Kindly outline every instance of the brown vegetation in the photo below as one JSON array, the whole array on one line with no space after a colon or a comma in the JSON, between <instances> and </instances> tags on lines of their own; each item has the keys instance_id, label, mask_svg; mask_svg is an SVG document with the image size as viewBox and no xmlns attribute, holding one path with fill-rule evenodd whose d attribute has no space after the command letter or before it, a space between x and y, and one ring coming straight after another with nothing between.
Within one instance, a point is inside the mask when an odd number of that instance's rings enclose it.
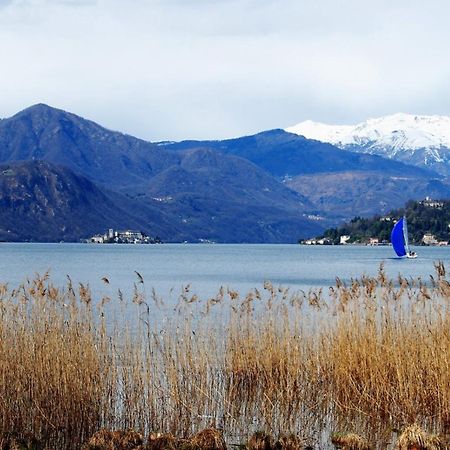
<instances>
[{"instance_id":1,"label":"brown vegetation","mask_svg":"<svg viewBox=\"0 0 450 450\"><path fill-rule=\"evenodd\" d=\"M83 450L143 450L143 439L140 434L132 430L126 430L110 431L103 429L94 434L89 440L87 444L83 446Z\"/></svg>"},{"instance_id":2,"label":"brown vegetation","mask_svg":"<svg viewBox=\"0 0 450 450\"><path fill-rule=\"evenodd\" d=\"M274 448L276 450L303 450L305 447L303 440L297 436L293 434L285 435L280 436L277 442L275 443Z\"/></svg>"},{"instance_id":3,"label":"brown vegetation","mask_svg":"<svg viewBox=\"0 0 450 450\"><path fill-rule=\"evenodd\" d=\"M302 450L306 448L304 443L302 439L294 434L280 435L277 441L270 435L262 431L258 431L253 434L249 440L246 446L247 450Z\"/></svg>"},{"instance_id":4,"label":"brown vegetation","mask_svg":"<svg viewBox=\"0 0 450 450\"><path fill-rule=\"evenodd\" d=\"M397 444L397 450L446 450L450 449L449 441L445 437L434 434L429 434L416 424L414 424L404 429L399 438Z\"/></svg>"},{"instance_id":5,"label":"brown vegetation","mask_svg":"<svg viewBox=\"0 0 450 450\"><path fill-rule=\"evenodd\" d=\"M356 434L352 433L343 434L337 433L332 436L331 440L334 445L338 448L344 450L371 450L372 448L368 441Z\"/></svg>"},{"instance_id":6,"label":"brown vegetation","mask_svg":"<svg viewBox=\"0 0 450 450\"><path fill-rule=\"evenodd\" d=\"M190 438L189 442L193 449L209 450L226 450L226 444L223 435L221 431L214 428L208 428L199 432Z\"/></svg>"},{"instance_id":7,"label":"brown vegetation","mask_svg":"<svg viewBox=\"0 0 450 450\"><path fill-rule=\"evenodd\" d=\"M248 442L247 446L248 450L271 450L273 447L273 437L268 434L264 432L258 431L253 434Z\"/></svg>"},{"instance_id":8,"label":"brown vegetation","mask_svg":"<svg viewBox=\"0 0 450 450\"><path fill-rule=\"evenodd\" d=\"M65 288L55 287L46 276L36 278L15 289L0 284L0 439L19 442L29 436L51 448L78 448L100 429L134 429L147 436L154 429L167 433L148 440L149 448L179 448L197 431L219 422L229 443L240 443L257 430L265 430L273 436L286 436L277 440L261 434L250 439L248 448L301 448L301 440L284 434L297 429L310 442L322 443L330 429L351 429L363 433L373 443L392 441L392 429L416 422L434 433L447 432L450 407L450 287L443 265L438 263L436 275L427 281L402 278L390 280L382 269L376 277L362 277L345 284L339 280L325 295L322 291L294 292L266 283L263 289L255 289L242 298L236 291L222 289L216 297L205 300L191 294L189 288L183 289L170 322L164 320L161 298L146 295L144 280L139 280L129 304L120 292L116 303L109 298L93 299L87 286L74 287L70 280ZM211 430L200 433L195 439L218 449L225 448L222 434Z\"/></svg>"},{"instance_id":9,"label":"brown vegetation","mask_svg":"<svg viewBox=\"0 0 450 450\"><path fill-rule=\"evenodd\" d=\"M179 439L175 438L172 434L168 433L164 434L158 433L151 433L148 440L147 450L175 450L179 449L182 445Z\"/></svg>"}]
</instances>

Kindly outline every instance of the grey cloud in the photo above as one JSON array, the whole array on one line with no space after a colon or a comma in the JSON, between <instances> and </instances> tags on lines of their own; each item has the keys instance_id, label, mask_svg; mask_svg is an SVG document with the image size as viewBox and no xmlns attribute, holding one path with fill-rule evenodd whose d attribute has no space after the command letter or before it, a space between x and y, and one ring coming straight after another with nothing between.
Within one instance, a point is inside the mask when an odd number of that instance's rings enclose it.
<instances>
[{"instance_id":1,"label":"grey cloud","mask_svg":"<svg viewBox=\"0 0 450 450\"><path fill-rule=\"evenodd\" d=\"M98 4L97 0L47 0L49 4L53 4L65 6L75 7L92 6Z\"/></svg>"},{"instance_id":2,"label":"grey cloud","mask_svg":"<svg viewBox=\"0 0 450 450\"><path fill-rule=\"evenodd\" d=\"M0 38L4 60L9 62L0 73L2 92L0 116L6 116L27 105L41 101L84 115L109 127L150 139L215 138L236 136L270 128L288 126L307 118L337 123L354 122L400 110L405 112L450 114L450 88L447 81L450 75L447 47L450 35L446 22L450 9L446 1L435 0L425 3L417 1L303 0L128 0L25 0L10 2L0 1Z\"/></svg>"}]
</instances>

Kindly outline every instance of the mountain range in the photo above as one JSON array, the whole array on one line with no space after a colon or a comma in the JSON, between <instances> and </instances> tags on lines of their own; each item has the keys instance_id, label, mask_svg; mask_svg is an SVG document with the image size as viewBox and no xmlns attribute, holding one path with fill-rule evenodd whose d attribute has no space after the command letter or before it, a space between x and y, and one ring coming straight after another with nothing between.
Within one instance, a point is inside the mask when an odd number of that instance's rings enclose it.
<instances>
[{"instance_id":1,"label":"mountain range","mask_svg":"<svg viewBox=\"0 0 450 450\"><path fill-rule=\"evenodd\" d=\"M205 240L217 242L295 242L300 238L312 236L357 214L366 215L382 212L400 206L411 198L449 197L450 188L443 170L435 171L435 165L401 161L391 156L387 158L345 145L336 145L283 130L271 130L240 138L216 141L148 142L104 127L71 113L39 103L0 122L0 240L62 241L75 241L110 228L126 228L139 229L166 242L197 242Z\"/></svg>"},{"instance_id":2,"label":"mountain range","mask_svg":"<svg viewBox=\"0 0 450 450\"><path fill-rule=\"evenodd\" d=\"M428 116L399 113L369 120L355 125L329 125L309 120L300 123L285 130L308 138L335 145L342 149L380 155L384 157L405 162L411 164L430 168L446 176L450 175L450 117L435 115Z\"/></svg>"},{"instance_id":3,"label":"mountain range","mask_svg":"<svg viewBox=\"0 0 450 450\"><path fill-rule=\"evenodd\" d=\"M336 146L310 139L279 129L275 129L240 138L220 141L184 141L177 143L159 143L167 149L183 151L199 148L212 148L223 154L240 156L251 161L275 177L291 177L302 174L325 173L332 173L351 170L374 171L382 173L402 174L414 176L430 176L437 175L430 171L396 161L390 161L377 155L364 154L344 151Z\"/></svg>"},{"instance_id":4,"label":"mountain range","mask_svg":"<svg viewBox=\"0 0 450 450\"><path fill-rule=\"evenodd\" d=\"M69 169L43 161L31 161L13 162L0 165L0 241L41 241L45 242L58 240L75 241L84 236L88 236L109 228L142 228L144 232L151 230L154 235L163 235L176 234L176 230L162 212L150 205L140 205L121 194L101 189L86 177L78 175Z\"/></svg>"}]
</instances>

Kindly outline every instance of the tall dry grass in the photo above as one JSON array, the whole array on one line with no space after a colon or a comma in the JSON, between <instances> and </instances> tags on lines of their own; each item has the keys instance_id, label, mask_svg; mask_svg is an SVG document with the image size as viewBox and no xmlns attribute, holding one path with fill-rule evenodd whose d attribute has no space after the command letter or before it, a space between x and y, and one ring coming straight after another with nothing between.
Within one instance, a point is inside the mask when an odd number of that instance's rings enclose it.
<instances>
[{"instance_id":1,"label":"tall dry grass","mask_svg":"<svg viewBox=\"0 0 450 450\"><path fill-rule=\"evenodd\" d=\"M395 438L395 432L414 422L435 433L448 433L450 420L450 288L443 265L437 263L435 275L426 281L402 278L390 280L381 267L377 277L361 277L346 285L339 280L329 291L294 292L268 284L243 296L234 291L222 289L215 298L199 299L185 288L169 318L161 316L161 300L154 293L146 295L144 279L139 278L129 302L119 293L116 299L93 299L87 286L73 286L70 280L64 288L54 286L47 275L28 281L18 288L0 285L0 436L32 437L50 448L78 448L98 429L134 429L140 433L161 432L185 437L211 425L222 428L229 443L243 443L258 429L274 435L295 433L308 443L324 447L332 431L360 432L381 448L388 448Z\"/></svg>"}]
</instances>

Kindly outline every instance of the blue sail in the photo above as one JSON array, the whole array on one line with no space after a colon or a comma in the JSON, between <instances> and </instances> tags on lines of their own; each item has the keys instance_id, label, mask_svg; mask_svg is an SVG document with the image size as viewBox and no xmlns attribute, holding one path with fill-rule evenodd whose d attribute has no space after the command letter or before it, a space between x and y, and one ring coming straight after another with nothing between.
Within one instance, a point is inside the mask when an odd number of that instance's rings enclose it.
<instances>
[{"instance_id":1,"label":"blue sail","mask_svg":"<svg viewBox=\"0 0 450 450\"><path fill-rule=\"evenodd\" d=\"M404 218L401 218L395 225L392 231L391 235L391 239L392 245L396 253L399 257L406 256L407 252L405 247L404 228Z\"/></svg>"}]
</instances>

